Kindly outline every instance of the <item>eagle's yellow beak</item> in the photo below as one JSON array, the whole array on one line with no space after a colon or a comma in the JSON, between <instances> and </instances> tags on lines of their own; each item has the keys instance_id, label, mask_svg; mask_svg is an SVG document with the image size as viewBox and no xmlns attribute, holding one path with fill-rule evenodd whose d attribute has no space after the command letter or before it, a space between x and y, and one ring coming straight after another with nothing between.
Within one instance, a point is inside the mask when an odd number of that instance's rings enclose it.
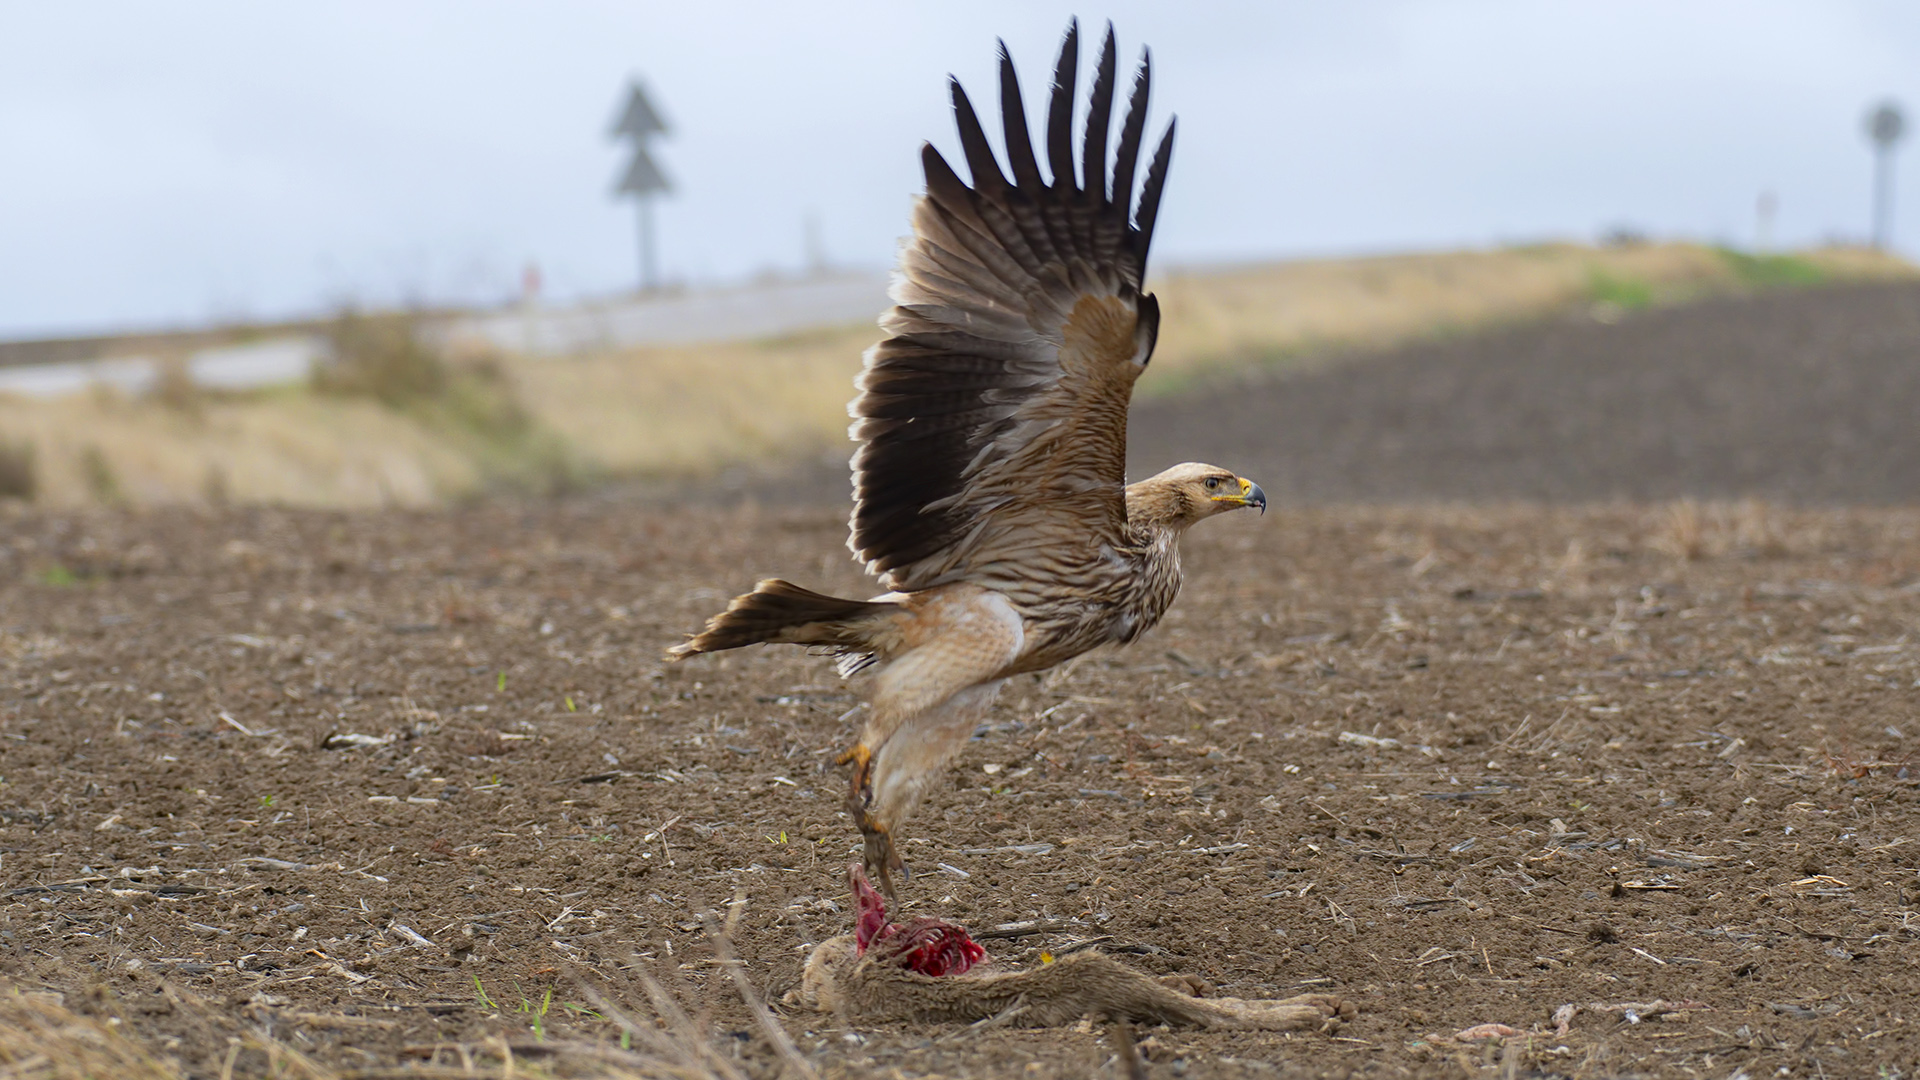
<instances>
[{"instance_id":1,"label":"eagle's yellow beak","mask_svg":"<svg viewBox=\"0 0 1920 1080\"><path fill-rule=\"evenodd\" d=\"M1263 490L1256 484L1248 480L1239 478L1240 490L1239 494L1214 497L1214 501L1228 504L1234 507L1250 506L1256 508L1263 514L1267 506L1267 500Z\"/></svg>"}]
</instances>

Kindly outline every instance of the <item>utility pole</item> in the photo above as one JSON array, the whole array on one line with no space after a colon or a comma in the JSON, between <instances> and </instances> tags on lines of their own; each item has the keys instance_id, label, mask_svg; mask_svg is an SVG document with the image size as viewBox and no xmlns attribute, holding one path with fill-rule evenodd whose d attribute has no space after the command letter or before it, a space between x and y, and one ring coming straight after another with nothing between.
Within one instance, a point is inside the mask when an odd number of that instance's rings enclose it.
<instances>
[{"instance_id":1,"label":"utility pole","mask_svg":"<svg viewBox=\"0 0 1920 1080\"><path fill-rule=\"evenodd\" d=\"M631 140L633 147L633 157L615 187L615 196L633 196L637 204L640 258L640 283L642 291L650 291L659 287L652 204L655 196L668 193L672 190L668 180L649 154L649 140L667 134L668 128L638 82L631 83L623 107L610 133L611 138Z\"/></svg>"},{"instance_id":2,"label":"utility pole","mask_svg":"<svg viewBox=\"0 0 1920 1080\"><path fill-rule=\"evenodd\" d=\"M1905 118L1897 102L1887 100L1874 107L1865 117L1864 128L1875 149L1872 238L1874 249L1885 250L1890 246L1893 204L1893 150L1905 133Z\"/></svg>"}]
</instances>

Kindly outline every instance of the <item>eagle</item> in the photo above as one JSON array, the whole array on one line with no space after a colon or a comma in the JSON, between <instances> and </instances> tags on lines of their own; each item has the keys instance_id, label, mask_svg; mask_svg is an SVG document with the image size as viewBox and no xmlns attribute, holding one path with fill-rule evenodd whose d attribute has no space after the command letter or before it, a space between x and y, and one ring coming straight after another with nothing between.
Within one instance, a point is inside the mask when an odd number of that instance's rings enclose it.
<instances>
[{"instance_id":1,"label":"eagle","mask_svg":"<svg viewBox=\"0 0 1920 1080\"><path fill-rule=\"evenodd\" d=\"M1241 508L1267 508L1262 488L1224 468L1190 461L1130 485L1124 476L1130 392L1153 354L1161 312L1142 282L1175 134L1170 121L1132 198L1151 81L1150 54L1143 50L1109 168L1108 141L1115 94L1116 45L1110 24L1100 53L1076 157L1072 126L1079 47L1077 22L1070 25L1055 66L1045 131L1049 178L1038 165L1014 66L1003 41L999 51L1001 115L1010 176L1003 173L974 107L956 78L948 81L970 184L928 143L920 150L927 188L916 200L881 327L885 338L867 351L850 406L854 500L849 548L886 591L866 601L827 596L779 579L762 580L667 655L674 660L763 642L824 648L838 656L842 675L873 668L869 710L857 742L837 760L851 770L848 808L864 839L864 866L891 899L908 874L894 841L935 778L969 738L1008 678L1048 669L1101 646L1133 642L1161 621L1181 586L1179 539L1196 522Z\"/></svg>"}]
</instances>

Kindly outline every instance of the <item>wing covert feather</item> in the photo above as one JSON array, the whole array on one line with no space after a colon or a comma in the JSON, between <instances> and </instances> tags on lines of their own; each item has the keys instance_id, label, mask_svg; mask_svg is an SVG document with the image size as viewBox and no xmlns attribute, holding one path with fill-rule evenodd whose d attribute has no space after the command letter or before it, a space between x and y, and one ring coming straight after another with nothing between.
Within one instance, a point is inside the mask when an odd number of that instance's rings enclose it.
<instances>
[{"instance_id":1,"label":"wing covert feather","mask_svg":"<svg viewBox=\"0 0 1920 1080\"><path fill-rule=\"evenodd\" d=\"M1042 179L1011 60L1001 46L1000 90L1010 178L988 144L983 125L957 80L950 85L970 186L930 144L922 149L927 192L913 206L913 238L904 246L891 294L896 305L880 318L887 337L868 351L853 405L855 505L849 546L892 590L914 590L959 580L1011 563L1077 559L1122 541L1126 418L1133 383L1146 367L1157 334L1158 306L1140 287L1171 144L1171 127L1151 161L1134 220L1132 180L1144 126L1150 77L1144 53L1110 171L1105 152L1114 94L1114 39L1109 25L1093 84L1077 179L1071 132L1078 35L1074 24L1054 68L1045 133L1051 180Z\"/></svg>"}]
</instances>

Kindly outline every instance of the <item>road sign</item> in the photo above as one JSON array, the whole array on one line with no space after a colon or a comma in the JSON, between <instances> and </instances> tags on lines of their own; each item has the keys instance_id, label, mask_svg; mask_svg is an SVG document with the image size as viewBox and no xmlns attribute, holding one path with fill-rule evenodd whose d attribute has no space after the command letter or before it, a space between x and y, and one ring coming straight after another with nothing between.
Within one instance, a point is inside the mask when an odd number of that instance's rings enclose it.
<instances>
[{"instance_id":1,"label":"road sign","mask_svg":"<svg viewBox=\"0 0 1920 1080\"><path fill-rule=\"evenodd\" d=\"M671 191L671 185L647 152L644 146L635 148L633 160L615 189L618 194L629 194L641 196Z\"/></svg>"},{"instance_id":2,"label":"road sign","mask_svg":"<svg viewBox=\"0 0 1920 1080\"><path fill-rule=\"evenodd\" d=\"M625 101L609 134L613 139L631 141L634 154L615 187L615 195L635 197L638 213L642 290L652 290L658 286L651 206L653 199L672 190L670 182L649 153L649 141L668 133L667 126L639 83L630 83Z\"/></svg>"},{"instance_id":3,"label":"road sign","mask_svg":"<svg viewBox=\"0 0 1920 1080\"><path fill-rule=\"evenodd\" d=\"M663 135L668 133L668 129L638 82L630 86L627 100L610 134L641 140L653 135Z\"/></svg>"}]
</instances>

